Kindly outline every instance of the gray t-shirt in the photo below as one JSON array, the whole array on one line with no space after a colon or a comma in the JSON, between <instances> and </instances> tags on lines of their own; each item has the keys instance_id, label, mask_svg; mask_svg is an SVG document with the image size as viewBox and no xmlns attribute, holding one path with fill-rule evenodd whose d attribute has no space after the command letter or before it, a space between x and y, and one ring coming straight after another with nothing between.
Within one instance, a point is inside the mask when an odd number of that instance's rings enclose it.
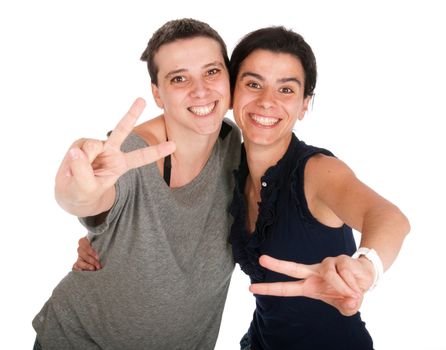
<instances>
[{"instance_id":1,"label":"gray t-shirt","mask_svg":"<svg viewBox=\"0 0 446 350\"><path fill-rule=\"evenodd\" d=\"M55 349L189 349L214 349L225 301L234 264L228 241L230 222L228 211L233 189L232 171L238 166L240 150L240 133L234 125L232 131L223 139L219 138L207 163L199 175L190 183L180 188L170 189L160 176L157 166L153 164L129 171L119 179L116 185L116 201L102 224L95 226L95 217L80 219L89 230L89 235L93 245L100 255L103 269L95 272L71 271L54 290L51 297L33 321L37 336L44 350ZM144 147L147 143L132 133L123 145L123 151L129 151Z\"/></svg>"}]
</instances>

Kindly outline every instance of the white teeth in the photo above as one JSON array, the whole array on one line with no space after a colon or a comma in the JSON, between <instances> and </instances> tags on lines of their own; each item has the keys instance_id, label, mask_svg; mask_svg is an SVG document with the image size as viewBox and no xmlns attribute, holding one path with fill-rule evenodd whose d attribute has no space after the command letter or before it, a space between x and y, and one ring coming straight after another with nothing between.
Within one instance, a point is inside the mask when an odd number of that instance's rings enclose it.
<instances>
[{"instance_id":1,"label":"white teeth","mask_svg":"<svg viewBox=\"0 0 446 350\"><path fill-rule=\"evenodd\" d=\"M203 116L207 115L212 112L215 107L216 103L217 102L213 102L209 104L204 106L193 106L188 108L189 111L199 116Z\"/></svg>"},{"instance_id":2,"label":"white teeth","mask_svg":"<svg viewBox=\"0 0 446 350\"><path fill-rule=\"evenodd\" d=\"M251 115L251 118L257 123L261 125L268 126L272 126L278 123L281 120L278 118L261 116L257 115Z\"/></svg>"}]
</instances>

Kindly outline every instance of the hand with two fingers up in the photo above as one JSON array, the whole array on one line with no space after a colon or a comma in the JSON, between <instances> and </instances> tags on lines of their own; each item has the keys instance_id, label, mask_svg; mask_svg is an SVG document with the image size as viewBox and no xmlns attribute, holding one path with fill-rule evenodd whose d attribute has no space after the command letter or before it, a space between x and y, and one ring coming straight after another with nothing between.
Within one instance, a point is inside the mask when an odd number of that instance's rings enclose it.
<instances>
[{"instance_id":1,"label":"hand with two fingers up","mask_svg":"<svg viewBox=\"0 0 446 350\"><path fill-rule=\"evenodd\" d=\"M260 264L268 269L300 280L289 282L261 283L251 284L250 291L255 294L287 297L290 296L302 296L320 300L325 302L338 309L340 313L346 316L354 315L359 309L362 303L364 294L372 286L374 278L374 273L372 264L366 259L354 259L346 255L325 258L321 263L309 265L276 259L266 255L262 255L259 260Z\"/></svg>"},{"instance_id":2,"label":"hand with two fingers up","mask_svg":"<svg viewBox=\"0 0 446 350\"><path fill-rule=\"evenodd\" d=\"M132 105L129 110L117 125L106 141L91 139L81 139L75 142L65 156L56 176L55 194L59 205L71 214L79 216L92 216L109 210L113 204L115 196L114 185L120 176L128 171L154 162L174 152L176 143L170 141L125 153L121 151L121 145L132 131L135 124L145 107L145 101L139 97Z\"/></svg>"}]
</instances>

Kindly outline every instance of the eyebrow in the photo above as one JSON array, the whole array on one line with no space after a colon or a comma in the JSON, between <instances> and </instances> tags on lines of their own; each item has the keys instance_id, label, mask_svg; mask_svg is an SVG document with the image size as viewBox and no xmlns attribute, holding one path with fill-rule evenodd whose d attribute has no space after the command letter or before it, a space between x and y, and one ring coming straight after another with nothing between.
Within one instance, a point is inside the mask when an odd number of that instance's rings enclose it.
<instances>
[{"instance_id":1,"label":"eyebrow","mask_svg":"<svg viewBox=\"0 0 446 350\"><path fill-rule=\"evenodd\" d=\"M281 78L276 80L276 82L281 83L294 82L300 86L302 86L302 83L298 78L294 77L287 77L285 78ZM246 72L242 73L241 78L242 79L246 77L252 77L257 79L261 81L265 81L265 78L262 76L260 74L248 71L249 72Z\"/></svg>"},{"instance_id":2,"label":"eyebrow","mask_svg":"<svg viewBox=\"0 0 446 350\"><path fill-rule=\"evenodd\" d=\"M182 68L183 69L179 69L171 71L166 74L165 79L169 78L170 77L187 71L186 69Z\"/></svg>"},{"instance_id":3,"label":"eyebrow","mask_svg":"<svg viewBox=\"0 0 446 350\"><path fill-rule=\"evenodd\" d=\"M302 86L302 85L301 81L297 78L293 77L288 77L290 78L282 78L277 80L277 82L281 83L294 82L300 86Z\"/></svg>"},{"instance_id":4,"label":"eyebrow","mask_svg":"<svg viewBox=\"0 0 446 350\"><path fill-rule=\"evenodd\" d=\"M165 79L166 79L172 76L182 73L187 72L188 70L184 68L182 68L175 70L171 71L166 74ZM218 66L224 68L224 65L219 61L215 61L204 65L203 67L202 65L202 69L205 69L214 66Z\"/></svg>"},{"instance_id":5,"label":"eyebrow","mask_svg":"<svg viewBox=\"0 0 446 350\"><path fill-rule=\"evenodd\" d=\"M209 63L202 67L203 68L207 68L213 66L217 66L224 67L223 63L219 61L216 61Z\"/></svg>"}]
</instances>

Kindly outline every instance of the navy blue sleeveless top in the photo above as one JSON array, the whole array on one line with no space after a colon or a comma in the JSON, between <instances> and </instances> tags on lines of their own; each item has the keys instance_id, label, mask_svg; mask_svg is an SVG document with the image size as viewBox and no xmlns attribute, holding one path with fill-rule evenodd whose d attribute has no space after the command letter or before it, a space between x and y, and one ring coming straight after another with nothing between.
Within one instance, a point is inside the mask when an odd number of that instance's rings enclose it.
<instances>
[{"instance_id":1,"label":"navy blue sleeveless top","mask_svg":"<svg viewBox=\"0 0 446 350\"><path fill-rule=\"evenodd\" d=\"M326 226L317 221L311 214L308 208L304 193L304 172L305 164L311 156L320 153L330 156L334 155L327 150L306 145L293 134L290 144L283 158L274 166L268 169L262 178L261 201L259 205L259 212L254 232L248 233L246 227L246 203L244 197L244 187L249 172L246 161L246 154L243 146L240 168L235 172L236 182L231 210L234 220L229 239L231 243L235 261L250 278L252 283L265 282L292 281L296 279L264 269L258 262L260 255L267 254L275 258L309 264L321 262L324 258L343 254L352 255L356 249L352 229L346 225L336 228ZM335 308L321 301L303 297L277 297L256 295L256 308L248 333L254 350L299 349L334 349L351 350L373 349L372 340L361 319L359 312L352 317L345 317Z\"/></svg>"}]
</instances>

